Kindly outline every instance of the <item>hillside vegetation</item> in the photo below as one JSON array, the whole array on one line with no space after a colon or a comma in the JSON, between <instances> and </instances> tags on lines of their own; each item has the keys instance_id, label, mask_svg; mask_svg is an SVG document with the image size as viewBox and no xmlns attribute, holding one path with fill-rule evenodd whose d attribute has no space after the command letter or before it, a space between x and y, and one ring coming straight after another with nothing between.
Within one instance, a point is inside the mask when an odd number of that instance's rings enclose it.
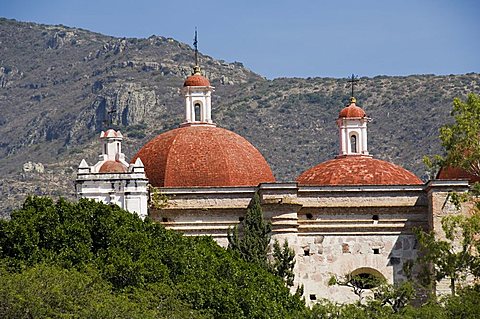
<instances>
[{"instance_id":1,"label":"hillside vegetation","mask_svg":"<svg viewBox=\"0 0 480 319\"><path fill-rule=\"evenodd\" d=\"M98 140L99 132L106 127L109 111L114 110L113 125L125 135L124 150L129 158L147 141L155 135L178 126L183 120L183 101L180 90L186 77L192 71L193 51L189 45L161 36L152 36L147 39L117 38L65 26L51 26L0 19L0 175L0 211L5 215L20 204L28 193L73 197L73 180L77 165L83 157L91 164L95 162L100 149ZM340 109L347 103L349 96L346 79L320 78L283 78L268 80L243 67L239 62L230 63L200 55L202 68L216 89L213 99L213 116L216 123L245 137L260 150L270 164L277 179L281 181L293 180L304 170L336 155L338 146L335 120ZM356 90L358 103L373 120L369 126L369 150L375 156L401 165L422 177L426 177L422 159L423 155L439 153L438 128L448 122L453 97L464 98L468 92L480 92L480 75L472 73L464 75L387 77L361 78ZM23 166L29 161L42 164L44 169L30 169Z\"/></svg>"}]
</instances>

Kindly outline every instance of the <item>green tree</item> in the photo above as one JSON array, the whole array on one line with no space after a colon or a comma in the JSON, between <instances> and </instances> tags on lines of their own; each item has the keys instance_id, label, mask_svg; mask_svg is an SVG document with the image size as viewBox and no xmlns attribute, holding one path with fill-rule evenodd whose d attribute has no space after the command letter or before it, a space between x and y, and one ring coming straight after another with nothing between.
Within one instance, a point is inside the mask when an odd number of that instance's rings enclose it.
<instances>
[{"instance_id":1,"label":"green tree","mask_svg":"<svg viewBox=\"0 0 480 319\"><path fill-rule=\"evenodd\" d=\"M228 229L228 240L229 242L228 249L240 255L245 261L256 263L284 280L285 284L290 287L293 286L294 276L295 256L294 251L288 246L288 242L286 239L281 247L276 239L270 248L271 236L271 223L265 221L262 210L258 193L255 194L248 207L245 218L240 222L240 227L235 226L233 229ZM269 258L269 253L271 247L272 249L272 258ZM302 288L300 286L298 292L301 292Z\"/></svg>"},{"instance_id":2,"label":"green tree","mask_svg":"<svg viewBox=\"0 0 480 319\"><path fill-rule=\"evenodd\" d=\"M246 262L235 253L222 248L210 237L185 237L149 220L142 221L139 217L114 206L83 199L74 204L61 199L55 203L49 198L30 197L26 200L22 208L12 213L11 220L0 220L0 285L9 286L28 287L28 290L16 289L11 296L0 288L0 318L3 310L16 309L26 309L21 302L28 304L39 311L34 317L57 317L51 314L57 312L67 317L110 318L95 310L117 306L117 318L297 318L306 311L303 301L297 296L291 295L283 281L259 265ZM28 315L3 315L7 318L24 317ZM91 309L92 312L82 312L80 308ZM71 298L67 297L70 291L75 291ZM41 287L42 282L50 284Z\"/></svg>"},{"instance_id":3,"label":"green tree","mask_svg":"<svg viewBox=\"0 0 480 319\"><path fill-rule=\"evenodd\" d=\"M440 130L440 135L441 143L445 151L445 156L435 156L433 160L425 158L426 164L432 167L444 167L448 166L461 168L474 175L480 176L480 96L472 93L470 93L465 101L455 98L453 102L453 109L450 114L454 117L454 123L443 126Z\"/></svg>"},{"instance_id":4,"label":"green tree","mask_svg":"<svg viewBox=\"0 0 480 319\"><path fill-rule=\"evenodd\" d=\"M421 230L416 230L416 234L421 247L421 257L417 260L424 264L427 275L431 275L437 282L448 277L450 281L451 294L455 296L456 290L456 285L459 279L463 279L469 274L474 274L477 278L480 274L479 259L477 252L480 247L478 235L480 232L480 215L476 213L470 216L460 215L453 215L445 216L442 220L442 228L445 233L445 240L438 240L434 232L425 232Z\"/></svg>"},{"instance_id":5,"label":"green tree","mask_svg":"<svg viewBox=\"0 0 480 319\"><path fill-rule=\"evenodd\" d=\"M393 313L399 313L414 299L415 295L415 289L413 283L410 281L406 281L397 285L383 284L378 287L374 292L374 301L377 301L381 307L387 306L391 307Z\"/></svg>"},{"instance_id":6,"label":"green tree","mask_svg":"<svg viewBox=\"0 0 480 319\"><path fill-rule=\"evenodd\" d=\"M368 274L360 274L356 275L352 274L347 274L343 277L333 276L329 279L328 286L336 285L343 286L351 288L355 295L357 295L359 299L358 302L361 303L364 298L363 294L367 290L377 287L385 283L385 280L374 275Z\"/></svg>"},{"instance_id":7,"label":"green tree","mask_svg":"<svg viewBox=\"0 0 480 319\"><path fill-rule=\"evenodd\" d=\"M272 265L274 274L282 278L289 287L293 286L294 276L293 270L295 265L295 255L294 250L290 248L286 239L281 247L278 241L279 240L275 240L273 246L273 261Z\"/></svg>"},{"instance_id":8,"label":"green tree","mask_svg":"<svg viewBox=\"0 0 480 319\"><path fill-rule=\"evenodd\" d=\"M264 219L259 196L257 192L248 206L245 218L241 221L240 228L241 235L239 232L239 227L235 226L233 229L228 231L228 239L229 243L228 248L233 251L238 252L244 260L258 264L267 269L268 267L268 259L267 261L269 247L271 236L271 224Z\"/></svg>"}]
</instances>

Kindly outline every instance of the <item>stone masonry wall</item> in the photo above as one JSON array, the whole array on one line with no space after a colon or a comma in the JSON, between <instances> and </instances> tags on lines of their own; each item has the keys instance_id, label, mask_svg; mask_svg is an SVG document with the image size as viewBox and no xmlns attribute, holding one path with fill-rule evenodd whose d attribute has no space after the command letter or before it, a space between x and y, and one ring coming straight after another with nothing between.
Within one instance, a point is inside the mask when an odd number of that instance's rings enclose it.
<instances>
[{"instance_id":1,"label":"stone masonry wall","mask_svg":"<svg viewBox=\"0 0 480 319\"><path fill-rule=\"evenodd\" d=\"M328 286L328 282L332 275L342 276L355 271L376 274L381 273L388 283L397 283L407 279L402 267L407 260L414 260L417 255L417 246L415 236L411 235L349 235L345 236L335 235L299 236L297 243L294 247L296 255L296 284L303 284L307 302L325 298L339 302L352 302L358 300L349 287Z\"/></svg>"}]
</instances>

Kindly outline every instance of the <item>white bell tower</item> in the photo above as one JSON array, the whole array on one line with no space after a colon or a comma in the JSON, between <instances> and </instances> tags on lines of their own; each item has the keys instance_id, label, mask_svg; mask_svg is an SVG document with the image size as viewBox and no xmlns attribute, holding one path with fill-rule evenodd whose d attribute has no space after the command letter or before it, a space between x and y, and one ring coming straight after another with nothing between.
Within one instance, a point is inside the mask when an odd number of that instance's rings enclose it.
<instances>
[{"instance_id":1,"label":"white bell tower","mask_svg":"<svg viewBox=\"0 0 480 319\"><path fill-rule=\"evenodd\" d=\"M369 156L367 145L367 124L370 119L366 115L363 109L357 106L356 105L356 99L351 96L349 105L347 106L341 111L337 120L337 124L339 131L340 151L338 156L360 155Z\"/></svg>"},{"instance_id":2,"label":"white bell tower","mask_svg":"<svg viewBox=\"0 0 480 319\"><path fill-rule=\"evenodd\" d=\"M194 48L195 46L195 65L193 69L193 73L185 80L183 91L185 98L185 121L182 126L195 124L206 125L215 125L212 120L211 113L211 95L214 90L207 78L203 76L199 65L198 52L197 30L195 28Z\"/></svg>"},{"instance_id":3,"label":"white bell tower","mask_svg":"<svg viewBox=\"0 0 480 319\"><path fill-rule=\"evenodd\" d=\"M182 125L198 124L215 125L212 120L211 109L211 95L215 88L211 86L209 81L201 74L200 67L196 64L193 74L185 80L183 91L185 98L185 121Z\"/></svg>"}]
</instances>

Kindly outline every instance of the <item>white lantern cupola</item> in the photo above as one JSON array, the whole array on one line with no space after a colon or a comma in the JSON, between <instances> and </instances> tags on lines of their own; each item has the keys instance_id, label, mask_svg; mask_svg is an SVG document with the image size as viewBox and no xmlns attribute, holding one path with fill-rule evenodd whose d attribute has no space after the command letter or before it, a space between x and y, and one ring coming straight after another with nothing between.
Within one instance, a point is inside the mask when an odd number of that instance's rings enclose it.
<instances>
[{"instance_id":1,"label":"white lantern cupola","mask_svg":"<svg viewBox=\"0 0 480 319\"><path fill-rule=\"evenodd\" d=\"M211 95L214 90L209 81L205 76L203 76L199 65L197 39L197 31L195 30L194 46L195 48L195 64L192 75L188 76L184 83L183 92L185 99L185 121L181 126L192 125L210 125L215 126L212 120L211 111Z\"/></svg>"},{"instance_id":2,"label":"white lantern cupola","mask_svg":"<svg viewBox=\"0 0 480 319\"><path fill-rule=\"evenodd\" d=\"M340 151L338 157L356 155L370 156L368 152L367 143L367 122L370 120L367 116L364 110L356 105L356 100L352 95L349 105L342 109L337 120L337 124L339 131Z\"/></svg>"},{"instance_id":3,"label":"white lantern cupola","mask_svg":"<svg viewBox=\"0 0 480 319\"><path fill-rule=\"evenodd\" d=\"M207 125L215 125L212 120L211 109L211 95L214 90L207 78L206 78L201 74L200 67L196 64L193 74L185 79L183 91L185 99L185 122L181 125L190 125L194 124Z\"/></svg>"}]
</instances>

